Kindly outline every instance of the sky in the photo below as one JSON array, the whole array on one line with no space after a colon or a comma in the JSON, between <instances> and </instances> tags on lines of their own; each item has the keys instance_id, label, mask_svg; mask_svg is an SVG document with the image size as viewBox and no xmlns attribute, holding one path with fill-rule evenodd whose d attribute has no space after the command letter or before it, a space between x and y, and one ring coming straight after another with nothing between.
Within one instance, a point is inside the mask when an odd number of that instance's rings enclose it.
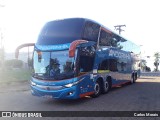
<instances>
[{"instance_id":1,"label":"sky","mask_svg":"<svg viewBox=\"0 0 160 120\"><path fill-rule=\"evenodd\" d=\"M141 48L143 55L142 57L148 60L148 64L153 64L153 54L156 52L160 52L160 47L159 43L160 39L159 31L160 27L160 20L159 13L160 9L159 4L159 0L0 0L0 32L3 33L3 37L5 50L7 52L14 52L17 46L24 43L35 43L37 39L39 33L44 24L49 21L54 20L66 18L79 17L88 18L96 21L118 33L113 26L118 25L126 25L126 27L122 27L125 31L120 34L138 45L142 47ZM152 56L149 58L145 57L147 56Z\"/></svg>"}]
</instances>

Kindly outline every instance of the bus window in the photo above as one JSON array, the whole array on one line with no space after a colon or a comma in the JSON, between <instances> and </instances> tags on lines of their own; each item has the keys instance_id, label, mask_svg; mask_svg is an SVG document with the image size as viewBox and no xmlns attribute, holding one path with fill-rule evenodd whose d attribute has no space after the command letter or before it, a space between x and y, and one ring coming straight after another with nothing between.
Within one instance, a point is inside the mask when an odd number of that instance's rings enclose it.
<instances>
[{"instance_id":1,"label":"bus window","mask_svg":"<svg viewBox=\"0 0 160 120\"><path fill-rule=\"evenodd\" d=\"M109 68L109 60L107 59L105 60L103 60L99 65L98 70L108 70Z\"/></svg>"},{"instance_id":2,"label":"bus window","mask_svg":"<svg viewBox=\"0 0 160 120\"><path fill-rule=\"evenodd\" d=\"M118 62L117 64L117 68L119 72L126 71L127 71L127 64L123 62Z\"/></svg>"},{"instance_id":3,"label":"bus window","mask_svg":"<svg viewBox=\"0 0 160 120\"><path fill-rule=\"evenodd\" d=\"M110 33L102 29L100 34L99 45L102 46L110 46L115 47L119 49L122 49L124 47L120 45L121 39L123 39L119 36L113 33Z\"/></svg>"},{"instance_id":4,"label":"bus window","mask_svg":"<svg viewBox=\"0 0 160 120\"><path fill-rule=\"evenodd\" d=\"M107 32L103 30L101 30L99 42L100 47L101 46L111 46L111 34L110 34Z\"/></svg>"},{"instance_id":5,"label":"bus window","mask_svg":"<svg viewBox=\"0 0 160 120\"><path fill-rule=\"evenodd\" d=\"M120 42L120 43L122 47L122 50L134 53L135 54L140 54L140 50L139 46L138 46L132 42L127 40L128 41Z\"/></svg>"},{"instance_id":6,"label":"bus window","mask_svg":"<svg viewBox=\"0 0 160 120\"><path fill-rule=\"evenodd\" d=\"M41 32L38 38L37 44L42 45L50 45L70 43L74 41L74 40L81 39L81 36L82 32L81 34L84 24L84 20L82 19L68 19L64 20L53 21L46 23L46 24L41 31Z\"/></svg>"},{"instance_id":7,"label":"bus window","mask_svg":"<svg viewBox=\"0 0 160 120\"><path fill-rule=\"evenodd\" d=\"M113 34L111 42L111 46L114 47L119 48L117 49L122 49L124 47L120 44L121 42L122 37L121 39L121 37L115 34Z\"/></svg>"},{"instance_id":8,"label":"bus window","mask_svg":"<svg viewBox=\"0 0 160 120\"><path fill-rule=\"evenodd\" d=\"M85 56L80 56L80 72L88 72L92 70L93 68L94 61L93 57Z\"/></svg>"},{"instance_id":9,"label":"bus window","mask_svg":"<svg viewBox=\"0 0 160 120\"><path fill-rule=\"evenodd\" d=\"M90 21L87 21L85 24L83 36L83 39L90 41L94 41L97 42L98 38L99 31L100 25L97 24Z\"/></svg>"},{"instance_id":10,"label":"bus window","mask_svg":"<svg viewBox=\"0 0 160 120\"><path fill-rule=\"evenodd\" d=\"M111 71L115 71L113 72L118 71L117 66L117 60L115 59L109 59L109 70Z\"/></svg>"},{"instance_id":11,"label":"bus window","mask_svg":"<svg viewBox=\"0 0 160 120\"><path fill-rule=\"evenodd\" d=\"M92 70L93 68L94 60L95 52L95 48L92 46L87 46L89 47L84 47L80 48L80 55L79 60L80 66L79 64L80 70L80 72L88 72Z\"/></svg>"}]
</instances>

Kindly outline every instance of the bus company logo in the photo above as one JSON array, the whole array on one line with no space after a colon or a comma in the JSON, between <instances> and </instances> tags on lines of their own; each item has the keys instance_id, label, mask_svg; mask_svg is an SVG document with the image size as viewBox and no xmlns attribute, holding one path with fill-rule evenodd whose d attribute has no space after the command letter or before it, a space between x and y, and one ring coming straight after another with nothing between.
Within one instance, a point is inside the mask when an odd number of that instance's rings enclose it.
<instances>
[{"instance_id":1,"label":"bus company logo","mask_svg":"<svg viewBox=\"0 0 160 120\"><path fill-rule=\"evenodd\" d=\"M120 51L114 50L110 50L109 52L109 56L118 57L116 58L126 59L130 60L131 58L130 54L124 53Z\"/></svg>"},{"instance_id":2,"label":"bus company logo","mask_svg":"<svg viewBox=\"0 0 160 120\"><path fill-rule=\"evenodd\" d=\"M66 44L52 45L42 46L44 45L36 45L37 48L41 50L61 50L68 49L70 45L70 43L68 43Z\"/></svg>"},{"instance_id":3,"label":"bus company logo","mask_svg":"<svg viewBox=\"0 0 160 120\"><path fill-rule=\"evenodd\" d=\"M11 114L11 112L2 112L2 117L12 117Z\"/></svg>"},{"instance_id":4,"label":"bus company logo","mask_svg":"<svg viewBox=\"0 0 160 120\"><path fill-rule=\"evenodd\" d=\"M68 49L70 47L66 44L62 44L64 45L55 45L54 48L59 50L64 49Z\"/></svg>"}]
</instances>

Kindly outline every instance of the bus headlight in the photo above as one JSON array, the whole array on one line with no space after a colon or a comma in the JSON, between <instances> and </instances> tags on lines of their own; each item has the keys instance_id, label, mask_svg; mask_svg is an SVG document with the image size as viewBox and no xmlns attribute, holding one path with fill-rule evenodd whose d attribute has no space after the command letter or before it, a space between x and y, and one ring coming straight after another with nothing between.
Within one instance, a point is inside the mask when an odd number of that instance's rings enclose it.
<instances>
[{"instance_id":1,"label":"bus headlight","mask_svg":"<svg viewBox=\"0 0 160 120\"><path fill-rule=\"evenodd\" d=\"M37 86L35 85L37 84L31 81L31 85L33 86Z\"/></svg>"},{"instance_id":2,"label":"bus headlight","mask_svg":"<svg viewBox=\"0 0 160 120\"><path fill-rule=\"evenodd\" d=\"M64 85L64 86L68 88L73 86L81 82L84 78L83 78L78 81Z\"/></svg>"},{"instance_id":3,"label":"bus headlight","mask_svg":"<svg viewBox=\"0 0 160 120\"><path fill-rule=\"evenodd\" d=\"M68 88L74 86L72 85L76 85L73 83L68 84L64 85L64 86Z\"/></svg>"}]
</instances>

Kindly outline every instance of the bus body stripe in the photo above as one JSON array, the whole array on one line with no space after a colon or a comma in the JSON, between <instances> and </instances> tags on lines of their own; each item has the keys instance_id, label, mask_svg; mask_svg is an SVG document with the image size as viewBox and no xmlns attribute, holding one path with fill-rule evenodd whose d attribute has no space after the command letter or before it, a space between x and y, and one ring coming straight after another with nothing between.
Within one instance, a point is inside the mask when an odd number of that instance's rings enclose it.
<instances>
[{"instance_id":1,"label":"bus body stripe","mask_svg":"<svg viewBox=\"0 0 160 120\"><path fill-rule=\"evenodd\" d=\"M80 98L93 94L94 94L94 91L90 92L89 92L82 94L80 94Z\"/></svg>"}]
</instances>

